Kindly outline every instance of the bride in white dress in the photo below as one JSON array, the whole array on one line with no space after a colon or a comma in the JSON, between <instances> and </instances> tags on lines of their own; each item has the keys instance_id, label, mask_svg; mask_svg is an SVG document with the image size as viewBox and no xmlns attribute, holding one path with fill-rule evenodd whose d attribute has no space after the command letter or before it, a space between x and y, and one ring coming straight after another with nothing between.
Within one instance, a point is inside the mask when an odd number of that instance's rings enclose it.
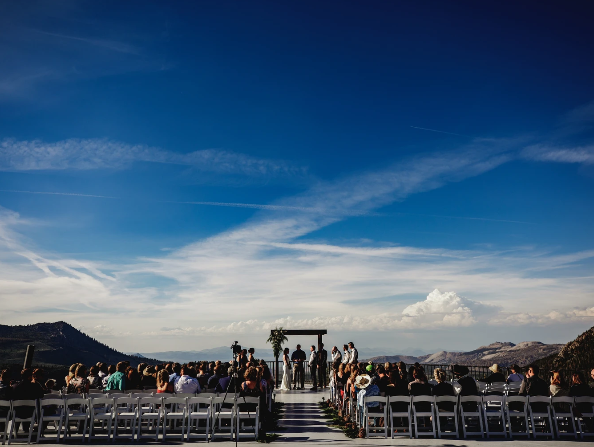
<instances>
[{"instance_id":1,"label":"bride in white dress","mask_svg":"<svg viewBox=\"0 0 594 447\"><path fill-rule=\"evenodd\" d=\"M291 390L291 374L292 370L291 366L291 362L289 358L289 348L285 348L283 354L283 374L281 386L280 390L287 390L285 391Z\"/></svg>"}]
</instances>

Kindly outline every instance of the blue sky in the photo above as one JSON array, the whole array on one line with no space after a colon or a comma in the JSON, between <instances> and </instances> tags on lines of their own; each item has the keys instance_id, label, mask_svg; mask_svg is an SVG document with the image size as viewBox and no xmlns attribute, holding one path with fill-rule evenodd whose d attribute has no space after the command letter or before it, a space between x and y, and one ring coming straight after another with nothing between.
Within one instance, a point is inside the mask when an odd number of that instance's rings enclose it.
<instances>
[{"instance_id":1,"label":"blue sky","mask_svg":"<svg viewBox=\"0 0 594 447\"><path fill-rule=\"evenodd\" d=\"M1 324L66 320L123 351L208 348L241 338L245 344L263 345L265 332L274 326L327 327L335 344L352 338L362 345L398 349L470 349L496 340L564 342L593 325L594 206L594 70L591 2L525 2L513 5L467 2L308 2L281 4L270 2L102 2L19 2L0 4L0 280Z\"/></svg>"}]
</instances>

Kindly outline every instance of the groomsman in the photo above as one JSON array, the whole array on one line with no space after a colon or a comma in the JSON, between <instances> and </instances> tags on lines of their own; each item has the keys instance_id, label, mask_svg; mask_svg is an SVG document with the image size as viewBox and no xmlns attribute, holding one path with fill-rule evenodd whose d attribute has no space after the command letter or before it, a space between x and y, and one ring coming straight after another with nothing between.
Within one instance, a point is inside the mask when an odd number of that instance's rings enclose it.
<instances>
[{"instance_id":1,"label":"groomsman","mask_svg":"<svg viewBox=\"0 0 594 447\"><path fill-rule=\"evenodd\" d=\"M348 363L355 364L359 363L358 362L358 352L353 343L354 342L349 342L348 347L349 349L350 347L350 357Z\"/></svg>"},{"instance_id":2,"label":"groomsman","mask_svg":"<svg viewBox=\"0 0 594 447\"><path fill-rule=\"evenodd\" d=\"M345 344L344 346L343 344L343 349L344 353L342 357L342 362L343 364L347 364L350 363L350 355L347 344Z\"/></svg>"},{"instance_id":3,"label":"groomsman","mask_svg":"<svg viewBox=\"0 0 594 447\"><path fill-rule=\"evenodd\" d=\"M342 356L337 347L338 346L334 346L332 349L331 353L331 357L333 364L338 358L338 361L342 363Z\"/></svg>"},{"instance_id":4,"label":"groomsman","mask_svg":"<svg viewBox=\"0 0 594 447\"><path fill-rule=\"evenodd\" d=\"M317 359L318 367L318 376L319 374L318 383L321 388L325 388L327 384L327 360L328 362L327 352L324 348L324 344L322 342L319 347Z\"/></svg>"},{"instance_id":5,"label":"groomsman","mask_svg":"<svg viewBox=\"0 0 594 447\"><path fill-rule=\"evenodd\" d=\"M312 377L313 385L311 389L313 391L317 391L317 354L315 350L315 346L313 344L310 349L310 353L309 364L310 370Z\"/></svg>"}]
</instances>

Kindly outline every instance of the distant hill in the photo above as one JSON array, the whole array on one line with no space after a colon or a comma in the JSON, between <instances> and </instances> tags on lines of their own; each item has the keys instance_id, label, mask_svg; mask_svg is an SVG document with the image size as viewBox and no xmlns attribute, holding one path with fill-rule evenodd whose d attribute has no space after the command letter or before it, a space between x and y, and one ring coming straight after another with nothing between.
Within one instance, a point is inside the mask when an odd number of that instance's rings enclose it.
<instances>
[{"instance_id":1,"label":"distant hill","mask_svg":"<svg viewBox=\"0 0 594 447\"><path fill-rule=\"evenodd\" d=\"M538 361L541 370L546 371L553 369L567 371L574 371L579 370L584 371L588 371L594 368L594 327L593 327L581 334L574 340L568 343L561 349L559 353L550 355L543 358Z\"/></svg>"},{"instance_id":2,"label":"distant hill","mask_svg":"<svg viewBox=\"0 0 594 447\"><path fill-rule=\"evenodd\" d=\"M0 325L0 364L23 364L26 349L29 344L35 345L34 364L63 365L69 366L74 363L80 362L90 366L100 361L105 363L114 364L120 361L128 361L134 366L141 362L157 363L157 360L137 357L119 352L83 333L67 323L61 321L54 323L42 323L20 326Z\"/></svg>"},{"instance_id":3,"label":"distant hill","mask_svg":"<svg viewBox=\"0 0 594 447\"><path fill-rule=\"evenodd\" d=\"M145 353L141 353L137 355L162 359L165 361L184 363L195 361L213 361L215 360L230 361L232 356L232 352L230 347L219 347L204 350L176 351L169 351ZM255 348L255 357L258 359L270 360L274 359L273 353L270 348Z\"/></svg>"},{"instance_id":4,"label":"distant hill","mask_svg":"<svg viewBox=\"0 0 594 447\"><path fill-rule=\"evenodd\" d=\"M559 352L564 345L558 344L544 344L540 342L533 341L531 342L523 342L516 344L509 342L496 342L486 346L482 346L475 350L466 352L456 352L440 351L429 355L413 356L405 356L401 355L389 356L381 356L368 359L376 363L405 361L406 364L416 362L428 364L453 364L457 363L467 365L475 365L479 366L497 363L501 366L509 366L514 363L521 365L525 365L539 359Z\"/></svg>"}]
</instances>

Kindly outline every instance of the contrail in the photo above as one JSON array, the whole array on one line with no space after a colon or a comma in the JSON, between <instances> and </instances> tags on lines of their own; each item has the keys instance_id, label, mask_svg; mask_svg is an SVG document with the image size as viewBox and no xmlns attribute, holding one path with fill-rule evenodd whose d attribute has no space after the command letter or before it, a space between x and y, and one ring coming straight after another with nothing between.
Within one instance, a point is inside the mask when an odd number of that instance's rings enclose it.
<instances>
[{"instance_id":1,"label":"contrail","mask_svg":"<svg viewBox=\"0 0 594 447\"><path fill-rule=\"evenodd\" d=\"M18 190L0 190L0 192L21 193L32 194L55 195L70 196L87 197L96 198L119 199L116 197L99 195L95 195L75 193L53 192L30 191Z\"/></svg>"},{"instance_id":2,"label":"contrail","mask_svg":"<svg viewBox=\"0 0 594 447\"><path fill-rule=\"evenodd\" d=\"M245 208L278 211L288 210L293 211L321 211L317 208L293 206L275 205L244 203L222 202L192 202L188 201L184 202L180 201L165 201L161 203L187 204L200 205L213 206L230 207Z\"/></svg>"},{"instance_id":3,"label":"contrail","mask_svg":"<svg viewBox=\"0 0 594 447\"><path fill-rule=\"evenodd\" d=\"M412 128L416 129L429 131L434 132L447 134L452 135L461 136L471 138L475 138L475 137L467 135L449 132L432 129L414 126L409 126Z\"/></svg>"}]
</instances>

